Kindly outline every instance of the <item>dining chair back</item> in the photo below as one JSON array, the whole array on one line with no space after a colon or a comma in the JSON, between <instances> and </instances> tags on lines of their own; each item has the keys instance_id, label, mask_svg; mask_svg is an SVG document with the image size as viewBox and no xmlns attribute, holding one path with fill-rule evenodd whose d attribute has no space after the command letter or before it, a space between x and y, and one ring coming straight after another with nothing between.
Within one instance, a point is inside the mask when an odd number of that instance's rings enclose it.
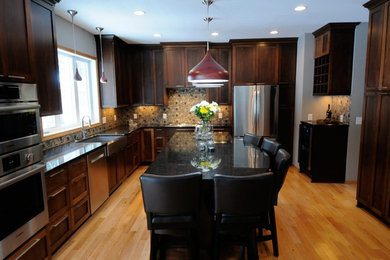
<instances>
[{"instance_id":1,"label":"dining chair back","mask_svg":"<svg viewBox=\"0 0 390 260\"><path fill-rule=\"evenodd\" d=\"M197 259L198 255L197 240L196 234L199 221L201 184L202 177L202 173L191 173L187 174L170 176L148 174L144 174L140 176L141 187L142 191L144 206L147 218L147 226L151 233L151 244L150 259L156 259L158 251L160 252L160 257L164 257L167 238L180 237L174 244L176 247L178 241L182 242L184 236L186 243L184 244L190 248L191 259Z\"/></svg>"},{"instance_id":2,"label":"dining chair back","mask_svg":"<svg viewBox=\"0 0 390 260\"><path fill-rule=\"evenodd\" d=\"M263 138L264 137L257 136L249 133L245 133L243 139L244 144L250 144L259 147L261 147L262 142Z\"/></svg>"},{"instance_id":3,"label":"dining chair back","mask_svg":"<svg viewBox=\"0 0 390 260\"><path fill-rule=\"evenodd\" d=\"M279 192L283 185L288 171L288 169L291 163L291 155L284 149L279 149L276 155L274 164L272 168L272 170L275 174L275 185L273 199L273 204L277 206Z\"/></svg>"}]
</instances>

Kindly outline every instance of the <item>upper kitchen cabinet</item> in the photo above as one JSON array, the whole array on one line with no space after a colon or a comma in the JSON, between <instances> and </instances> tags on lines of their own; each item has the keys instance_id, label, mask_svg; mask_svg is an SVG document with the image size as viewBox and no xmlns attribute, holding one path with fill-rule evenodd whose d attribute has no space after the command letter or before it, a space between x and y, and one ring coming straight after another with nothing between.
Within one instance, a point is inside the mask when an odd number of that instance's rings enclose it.
<instances>
[{"instance_id":1,"label":"upper kitchen cabinet","mask_svg":"<svg viewBox=\"0 0 390 260\"><path fill-rule=\"evenodd\" d=\"M30 16L30 0L0 0L0 15L1 19L0 28L0 81L7 82L33 82L34 80L33 66L32 65L34 60L33 55L33 49Z\"/></svg>"},{"instance_id":2,"label":"upper kitchen cabinet","mask_svg":"<svg viewBox=\"0 0 390 260\"><path fill-rule=\"evenodd\" d=\"M34 49L35 65L35 76L37 85L39 102L41 106L40 111L41 116L53 115L62 113L61 94L59 79L58 57L55 27L55 21L54 4L49 4L49 1L33 0L31 2L31 23Z\"/></svg>"},{"instance_id":3,"label":"upper kitchen cabinet","mask_svg":"<svg viewBox=\"0 0 390 260\"><path fill-rule=\"evenodd\" d=\"M224 83L223 87L215 88L208 88L206 91L207 99L209 102L214 101L221 105L231 105L232 101L231 80L231 73L229 82ZM213 58L223 67L230 72L231 72L231 48L229 44L212 44L210 47L210 52Z\"/></svg>"},{"instance_id":4,"label":"upper kitchen cabinet","mask_svg":"<svg viewBox=\"0 0 390 260\"><path fill-rule=\"evenodd\" d=\"M167 100L166 93L164 88L163 75L163 51L161 47L157 46L147 46L142 49L142 89L138 88L138 91L142 90L142 105L163 105Z\"/></svg>"},{"instance_id":5,"label":"upper kitchen cabinet","mask_svg":"<svg viewBox=\"0 0 390 260\"><path fill-rule=\"evenodd\" d=\"M205 54L206 48L206 44L196 43L163 43L164 63L164 85L166 88L170 88L190 86L192 84L187 81L187 77L189 70L199 63L203 58Z\"/></svg>"},{"instance_id":6,"label":"upper kitchen cabinet","mask_svg":"<svg viewBox=\"0 0 390 260\"><path fill-rule=\"evenodd\" d=\"M313 95L349 95L351 91L352 68L354 43L355 28L358 23L330 23L313 32L315 39L315 49L314 53L315 61L313 91Z\"/></svg>"},{"instance_id":7,"label":"upper kitchen cabinet","mask_svg":"<svg viewBox=\"0 0 390 260\"><path fill-rule=\"evenodd\" d=\"M368 41L366 71L366 85L365 83L366 90L390 90L390 16L389 18L390 10L389 2L383 1L371 1L364 6L371 8L370 9L369 22Z\"/></svg>"},{"instance_id":8,"label":"upper kitchen cabinet","mask_svg":"<svg viewBox=\"0 0 390 260\"><path fill-rule=\"evenodd\" d=\"M129 95L130 79L130 65L129 60L130 56L127 44L117 37L113 35L102 35L102 42L105 74L107 78L108 82L104 84L100 83L101 99L102 108L115 108L129 105L129 101L130 93ZM96 43L98 51L100 48L100 43L99 36L95 36ZM99 75L101 75L100 52L98 52L99 68Z\"/></svg>"}]
</instances>

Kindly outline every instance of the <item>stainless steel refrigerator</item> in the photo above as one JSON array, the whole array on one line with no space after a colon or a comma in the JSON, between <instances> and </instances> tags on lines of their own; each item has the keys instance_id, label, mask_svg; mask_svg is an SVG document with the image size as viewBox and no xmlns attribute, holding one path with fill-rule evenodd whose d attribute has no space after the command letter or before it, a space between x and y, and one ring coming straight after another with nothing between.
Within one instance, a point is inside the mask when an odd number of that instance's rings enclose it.
<instances>
[{"instance_id":1,"label":"stainless steel refrigerator","mask_svg":"<svg viewBox=\"0 0 390 260\"><path fill-rule=\"evenodd\" d=\"M250 86L234 86L234 101L233 105L234 109L234 136L244 136L245 133L250 133L259 136L268 136L277 138L279 89L277 85L254 85Z\"/></svg>"}]
</instances>

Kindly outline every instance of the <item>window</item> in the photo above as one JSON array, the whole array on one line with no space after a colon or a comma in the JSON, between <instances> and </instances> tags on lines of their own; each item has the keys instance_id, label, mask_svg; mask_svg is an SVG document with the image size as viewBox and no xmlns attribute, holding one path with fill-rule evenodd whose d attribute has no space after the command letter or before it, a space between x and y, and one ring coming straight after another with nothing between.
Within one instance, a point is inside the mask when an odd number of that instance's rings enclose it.
<instances>
[{"instance_id":1,"label":"window","mask_svg":"<svg viewBox=\"0 0 390 260\"><path fill-rule=\"evenodd\" d=\"M97 77L96 60L81 56L59 49L58 50L58 56L60 79L60 83L63 114L58 115L42 117L42 122L43 136L47 136L58 133L75 129L80 127L83 116L88 115L91 119L91 124L99 123L100 121ZM76 81L73 79L75 70L76 63L83 81Z\"/></svg>"}]
</instances>

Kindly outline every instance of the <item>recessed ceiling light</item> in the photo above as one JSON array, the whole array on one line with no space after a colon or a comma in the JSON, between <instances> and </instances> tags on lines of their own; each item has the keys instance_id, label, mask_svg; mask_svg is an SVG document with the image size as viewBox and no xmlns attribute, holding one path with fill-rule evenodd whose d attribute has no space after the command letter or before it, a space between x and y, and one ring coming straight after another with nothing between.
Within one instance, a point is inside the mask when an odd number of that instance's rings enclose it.
<instances>
[{"instance_id":1,"label":"recessed ceiling light","mask_svg":"<svg viewBox=\"0 0 390 260\"><path fill-rule=\"evenodd\" d=\"M272 30L271 32L270 30L270 34L271 34L275 35L279 33L280 32L276 30Z\"/></svg>"},{"instance_id":2,"label":"recessed ceiling light","mask_svg":"<svg viewBox=\"0 0 390 260\"><path fill-rule=\"evenodd\" d=\"M152 35L155 37L161 37L161 34L160 33L156 33Z\"/></svg>"},{"instance_id":3,"label":"recessed ceiling light","mask_svg":"<svg viewBox=\"0 0 390 260\"><path fill-rule=\"evenodd\" d=\"M214 36L219 36L219 33L217 32L212 32L211 35Z\"/></svg>"},{"instance_id":4,"label":"recessed ceiling light","mask_svg":"<svg viewBox=\"0 0 390 260\"><path fill-rule=\"evenodd\" d=\"M307 9L307 7L303 5L299 5L293 9L298 12L303 11Z\"/></svg>"},{"instance_id":5,"label":"recessed ceiling light","mask_svg":"<svg viewBox=\"0 0 390 260\"><path fill-rule=\"evenodd\" d=\"M139 10L137 10L133 12L134 14L135 15L140 16L145 14L145 11Z\"/></svg>"}]
</instances>

